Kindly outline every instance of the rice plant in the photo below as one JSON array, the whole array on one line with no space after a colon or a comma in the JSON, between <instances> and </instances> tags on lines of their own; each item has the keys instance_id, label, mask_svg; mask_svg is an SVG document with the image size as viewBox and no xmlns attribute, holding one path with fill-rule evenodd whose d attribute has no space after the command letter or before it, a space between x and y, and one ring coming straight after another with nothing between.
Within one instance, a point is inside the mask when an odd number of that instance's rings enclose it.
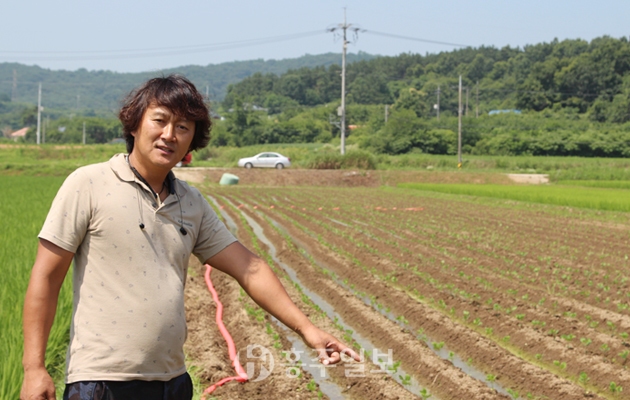
<instances>
[{"instance_id":1,"label":"rice plant","mask_svg":"<svg viewBox=\"0 0 630 400\"><path fill-rule=\"evenodd\" d=\"M0 215L3 221L0 225L0 260L2 260L3 272L0 277L0 318L2 325L0 344L0 352L5 360L0 367L0 399L18 399L23 374L21 361L23 348L22 325L22 312L24 296L37 250L37 236L52 200L62 181L62 178L0 176L0 183L4 192L3 200L0 204ZM46 365L56 382L61 383L69 332L69 324L72 306L70 280L66 279L61 292L55 321L50 334L46 357Z\"/></svg>"}]
</instances>

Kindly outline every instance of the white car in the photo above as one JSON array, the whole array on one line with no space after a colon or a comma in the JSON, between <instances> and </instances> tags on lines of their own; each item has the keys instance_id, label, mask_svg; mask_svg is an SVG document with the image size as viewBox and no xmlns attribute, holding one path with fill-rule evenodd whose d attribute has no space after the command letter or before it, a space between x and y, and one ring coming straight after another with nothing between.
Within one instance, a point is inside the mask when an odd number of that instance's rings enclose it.
<instances>
[{"instance_id":1,"label":"white car","mask_svg":"<svg viewBox=\"0 0 630 400\"><path fill-rule=\"evenodd\" d=\"M242 158L238 160L238 166L250 169L254 167L262 167L271 168L282 169L291 165L290 159L278 153L272 152L264 152L256 155L252 157Z\"/></svg>"}]
</instances>

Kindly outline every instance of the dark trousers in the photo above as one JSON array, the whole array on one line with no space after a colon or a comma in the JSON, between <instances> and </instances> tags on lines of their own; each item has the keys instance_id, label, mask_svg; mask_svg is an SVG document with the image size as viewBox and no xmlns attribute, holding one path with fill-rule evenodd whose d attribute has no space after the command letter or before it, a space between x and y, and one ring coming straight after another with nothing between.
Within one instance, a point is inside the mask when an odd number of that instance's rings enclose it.
<instances>
[{"instance_id":1,"label":"dark trousers","mask_svg":"<svg viewBox=\"0 0 630 400\"><path fill-rule=\"evenodd\" d=\"M188 400L192 399L193 393L193 387L191 379L188 372L169 381L144 381L140 380L126 381L84 381L67 384L63 396L63 400Z\"/></svg>"}]
</instances>

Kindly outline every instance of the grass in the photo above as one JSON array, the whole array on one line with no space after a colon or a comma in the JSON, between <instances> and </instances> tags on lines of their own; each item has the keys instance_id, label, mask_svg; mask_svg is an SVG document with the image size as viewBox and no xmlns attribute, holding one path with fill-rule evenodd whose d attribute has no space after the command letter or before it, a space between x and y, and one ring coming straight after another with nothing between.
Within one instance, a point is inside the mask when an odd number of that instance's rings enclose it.
<instances>
[{"instance_id":1,"label":"grass","mask_svg":"<svg viewBox=\"0 0 630 400\"><path fill-rule=\"evenodd\" d=\"M426 184L407 183L397 185L403 188L452 194L487 197L545 204L609 211L617 211L626 212L630 211L629 193L627 191L603 188L566 186L512 185L435 184Z\"/></svg>"},{"instance_id":2,"label":"grass","mask_svg":"<svg viewBox=\"0 0 630 400\"><path fill-rule=\"evenodd\" d=\"M3 242L0 248L0 258L2 262L3 272L0 276L0 320L2 324L0 343L0 352L5 360L0 367L0 399L18 399L23 373L21 364L23 348L22 325L22 312L24 296L37 250L37 236L52 200L62 181L62 178L36 177L13 177L0 175L0 184L3 188L3 200L0 204L0 215L3 221L0 227L0 236ZM63 379L63 370L68 339L72 304L70 279L66 279L60 295L55 322L51 331L46 357L46 363L48 370L61 388Z\"/></svg>"},{"instance_id":3,"label":"grass","mask_svg":"<svg viewBox=\"0 0 630 400\"><path fill-rule=\"evenodd\" d=\"M624 189L630 189L630 181L615 181L601 180L603 181L585 180L582 181L578 180L568 180L556 182L558 185L569 186L577 186L599 188Z\"/></svg>"},{"instance_id":4,"label":"grass","mask_svg":"<svg viewBox=\"0 0 630 400\"><path fill-rule=\"evenodd\" d=\"M46 144L47 145L4 145L0 150L0 175L58 176L65 177L79 166L106 161L117 153L125 152L125 144L113 145L66 145L62 146Z\"/></svg>"},{"instance_id":5,"label":"grass","mask_svg":"<svg viewBox=\"0 0 630 400\"><path fill-rule=\"evenodd\" d=\"M630 159L624 158L592 158L570 157L522 156L482 156L464 155L462 169L468 171L479 171L509 173L547 174L552 181L567 180L630 180ZM432 170L457 170L457 157L450 155L434 155L418 153L411 153L397 156L379 155L377 169L398 169L415 170L419 169Z\"/></svg>"},{"instance_id":6,"label":"grass","mask_svg":"<svg viewBox=\"0 0 630 400\"><path fill-rule=\"evenodd\" d=\"M586 181L615 181L625 189L630 181L630 159L616 158L543 157L537 156L479 156L465 155L461 171L499 173L533 173L548 174L551 181L580 181L581 186L589 185ZM126 152L124 144L111 145L107 144L95 145L61 145L44 144L39 146L30 144L3 144L0 150L0 175L15 175L64 176L79 166L108 160L113 154ZM291 158L292 168L307 168L314 161L327 155L339 155L339 148L332 144L275 144L240 147L210 147L194 152L192 166L197 167L235 167L239 158L251 156L263 151L277 151ZM401 155L374 155L377 170L389 170L459 171L457 157L452 155L435 155L419 153L410 153ZM355 145L351 145L346 148L348 155L357 149ZM612 183L605 187L619 187L615 184Z\"/></svg>"}]
</instances>

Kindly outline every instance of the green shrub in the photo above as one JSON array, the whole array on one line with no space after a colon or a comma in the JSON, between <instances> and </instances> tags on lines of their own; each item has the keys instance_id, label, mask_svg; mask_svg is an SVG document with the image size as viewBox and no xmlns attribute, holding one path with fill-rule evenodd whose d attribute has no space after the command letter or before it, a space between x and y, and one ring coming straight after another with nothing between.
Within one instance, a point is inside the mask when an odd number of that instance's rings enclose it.
<instances>
[{"instance_id":1,"label":"green shrub","mask_svg":"<svg viewBox=\"0 0 630 400\"><path fill-rule=\"evenodd\" d=\"M376 169L376 159L371 153L357 150L351 151L342 156L342 168L374 169Z\"/></svg>"},{"instance_id":2,"label":"green shrub","mask_svg":"<svg viewBox=\"0 0 630 400\"><path fill-rule=\"evenodd\" d=\"M353 168L360 169L376 169L376 158L371 153L355 150L344 155L333 153L324 153L316 155L306 163L307 168L314 169L349 169Z\"/></svg>"}]
</instances>

